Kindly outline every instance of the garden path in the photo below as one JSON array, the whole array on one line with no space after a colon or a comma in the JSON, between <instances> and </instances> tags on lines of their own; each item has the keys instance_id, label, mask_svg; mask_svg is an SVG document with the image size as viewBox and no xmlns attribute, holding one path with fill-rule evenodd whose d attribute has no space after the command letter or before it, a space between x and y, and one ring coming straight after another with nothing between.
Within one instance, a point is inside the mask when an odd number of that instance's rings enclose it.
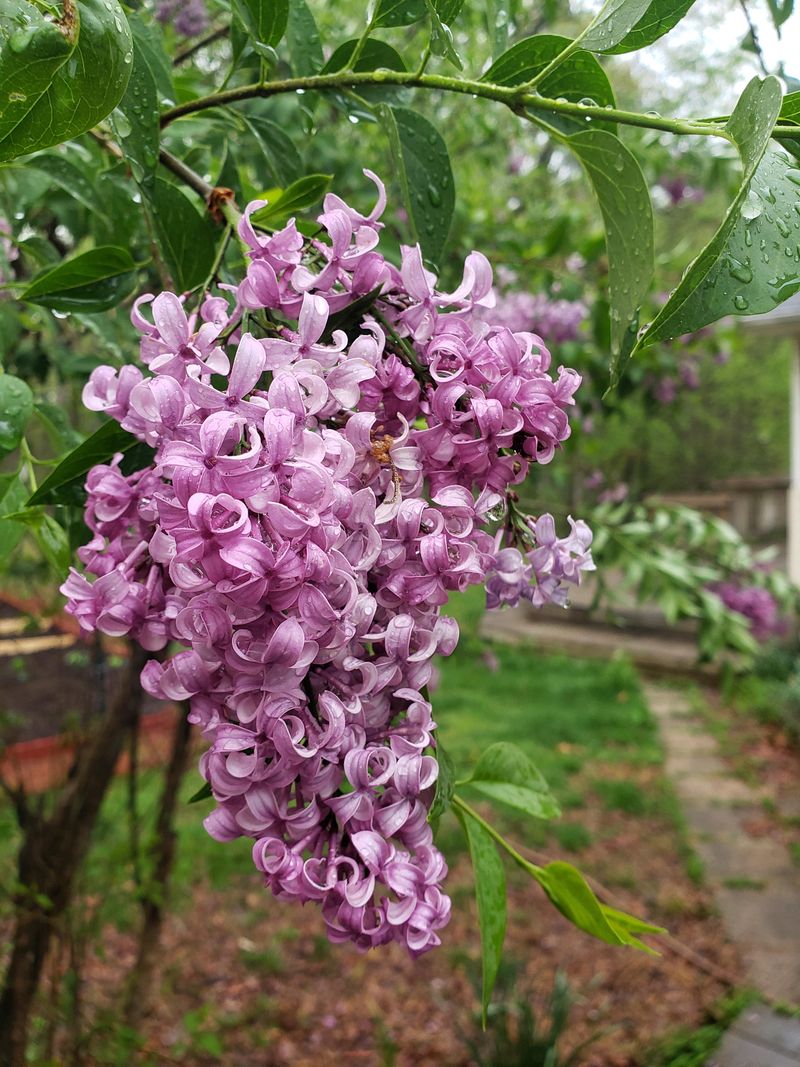
<instances>
[{"instance_id":1,"label":"garden path","mask_svg":"<svg viewBox=\"0 0 800 1067\"><path fill-rule=\"evenodd\" d=\"M673 781L688 829L691 844L703 862L709 884L713 887L725 927L738 945L752 985L771 1000L796 1005L800 1000L800 879L788 853L780 843L766 838L755 838L746 832L746 822L761 810L761 792L734 775L723 762L715 739L709 735L693 712L686 694L675 688L650 683L645 685L646 699L660 726L666 755L666 772ZM800 1021L780 1015L761 1005L744 1012L729 1032L708 1067L794 1067L800 1064Z\"/></svg>"}]
</instances>

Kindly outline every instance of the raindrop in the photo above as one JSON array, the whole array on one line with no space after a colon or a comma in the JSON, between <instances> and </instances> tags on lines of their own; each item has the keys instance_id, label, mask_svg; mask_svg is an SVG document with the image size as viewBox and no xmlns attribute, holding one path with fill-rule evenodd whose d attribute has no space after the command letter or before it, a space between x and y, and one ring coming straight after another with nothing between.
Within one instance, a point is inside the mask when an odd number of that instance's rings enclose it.
<instances>
[{"instance_id":1,"label":"raindrop","mask_svg":"<svg viewBox=\"0 0 800 1067\"><path fill-rule=\"evenodd\" d=\"M800 186L800 170L791 168L786 170L786 178L795 184Z\"/></svg>"},{"instance_id":2,"label":"raindrop","mask_svg":"<svg viewBox=\"0 0 800 1067\"><path fill-rule=\"evenodd\" d=\"M753 276L752 271L749 266L736 260L732 260L729 268L729 272L733 278L746 284L752 281Z\"/></svg>"},{"instance_id":3,"label":"raindrop","mask_svg":"<svg viewBox=\"0 0 800 1067\"><path fill-rule=\"evenodd\" d=\"M442 202L442 197L438 188L432 184L428 184L428 196L432 205L436 207L440 206Z\"/></svg>"},{"instance_id":4,"label":"raindrop","mask_svg":"<svg viewBox=\"0 0 800 1067\"><path fill-rule=\"evenodd\" d=\"M743 311L749 307L749 303L747 299L741 294L737 294L734 298L733 304L738 310Z\"/></svg>"},{"instance_id":5,"label":"raindrop","mask_svg":"<svg viewBox=\"0 0 800 1067\"><path fill-rule=\"evenodd\" d=\"M788 237L790 233L790 227L779 217L775 217L775 223L779 231L784 238Z\"/></svg>"}]
</instances>

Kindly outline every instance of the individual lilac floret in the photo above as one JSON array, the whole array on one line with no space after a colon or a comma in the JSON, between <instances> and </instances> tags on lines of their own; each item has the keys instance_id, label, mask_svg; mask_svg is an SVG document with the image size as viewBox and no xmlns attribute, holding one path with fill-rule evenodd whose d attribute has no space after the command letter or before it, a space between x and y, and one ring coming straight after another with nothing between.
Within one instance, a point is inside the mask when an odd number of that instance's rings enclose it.
<instances>
[{"instance_id":1,"label":"individual lilac floret","mask_svg":"<svg viewBox=\"0 0 800 1067\"><path fill-rule=\"evenodd\" d=\"M162 662L151 661L141 677L147 691L163 700L186 701L207 745L200 767L217 804L204 825L218 841L250 837L254 864L276 897L318 904L331 941L351 941L362 949L397 941L415 956L437 945L451 906L441 887L447 870L427 822L439 772L430 692L436 656L453 652L459 628L441 612L451 593L485 581L498 605L521 595L563 602L562 589L591 567L591 533L579 522L560 540L546 515L525 531L522 555L513 542L500 549L490 531L510 488L536 463L549 462L570 432L568 416L581 378L567 367L551 373L549 352L539 336L487 324L481 316L493 303L491 266L478 251L467 256L460 285L446 293L425 266L418 246L404 248L399 270L377 250L386 190L375 174L366 173L376 187L374 208L363 214L332 193L325 199L318 237L306 241L292 220L277 233L259 230L249 204L238 231L249 252L246 278L215 293L145 295L136 301L131 319L141 335L141 367L97 367L84 390L85 406L112 418L155 450L150 467L124 475L119 457L88 472L86 519L93 539L78 552L85 571L73 570L62 588L81 627L134 638L149 650L182 647ZM367 294L373 299L341 329L332 318Z\"/></svg>"}]
</instances>

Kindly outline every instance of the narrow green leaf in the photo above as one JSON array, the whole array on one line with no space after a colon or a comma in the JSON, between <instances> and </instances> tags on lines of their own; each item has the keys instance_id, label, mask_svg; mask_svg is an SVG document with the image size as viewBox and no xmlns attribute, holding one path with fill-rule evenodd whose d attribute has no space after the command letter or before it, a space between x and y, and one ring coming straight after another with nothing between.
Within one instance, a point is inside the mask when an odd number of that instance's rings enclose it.
<instances>
[{"instance_id":1,"label":"narrow green leaf","mask_svg":"<svg viewBox=\"0 0 800 1067\"><path fill-rule=\"evenodd\" d=\"M116 453L127 453L141 444L133 435L122 429L114 420L109 420L73 450L56 466L33 494L27 502L29 506L44 504L73 503L75 499L75 490L81 488L86 475L94 465L109 462Z\"/></svg>"},{"instance_id":2,"label":"narrow green leaf","mask_svg":"<svg viewBox=\"0 0 800 1067\"><path fill-rule=\"evenodd\" d=\"M579 50L569 57L537 85L537 93L551 99L562 99L576 103L589 98L600 106L615 106L615 98L607 76L599 62L591 53ZM493 84L508 86L523 84L536 76L559 54L570 44L569 38L553 35L540 35L519 41L493 63L481 80ZM584 131L587 125L580 119L555 113L536 113L561 132L569 134ZM603 123L598 126L614 131L615 123Z\"/></svg>"},{"instance_id":3,"label":"narrow green leaf","mask_svg":"<svg viewBox=\"0 0 800 1067\"><path fill-rule=\"evenodd\" d=\"M5 517L16 512L24 505L27 494L27 489L17 474L0 476L0 566L4 563L18 545L25 532L25 526Z\"/></svg>"},{"instance_id":4,"label":"narrow green leaf","mask_svg":"<svg viewBox=\"0 0 800 1067\"><path fill-rule=\"evenodd\" d=\"M59 152L49 152L36 155L26 160L24 164L24 168L33 168L45 174L58 186L95 215L105 216L98 203L97 186L92 176L86 173L85 163L83 169Z\"/></svg>"},{"instance_id":5,"label":"narrow green leaf","mask_svg":"<svg viewBox=\"0 0 800 1067\"><path fill-rule=\"evenodd\" d=\"M10 514L8 520L20 523L30 530L44 557L57 575L65 575L71 563L71 552L67 533L61 525L41 507L24 508Z\"/></svg>"},{"instance_id":6,"label":"narrow green leaf","mask_svg":"<svg viewBox=\"0 0 800 1067\"><path fill-rule=\"evenodd\" d=\"M33 394L25 382L10 374L0 373L0 457L15 451L19 445L34 407Z\"/></svg>"},{"instance_id":7,"label":"narrow green leaf","mask_svg":"<svg viewBox=\"0 0 800 1067\"><path fill-rule=\"evenodd\" d=\"M272 227L284 221L295 213L303 211L318 203L329 186L332 175L312 174L304 177L293 183L268 204L254 212L250 219L255 226Z\"/></svg>"},{"instance_id":8,"label":"narrow green leaf","mask_svg":"<svg viewBox=\"0 0 800 1067\"><path fill-rule=\"evenodd\" d=\"M299 179L303 174L303 164L299 153L293 142L282 126L266 118L242 116L243 120L261 149L267 166L275 185L284 187Z\"/></svg>"},{"instance_id":9,"label":"narrow green leaf","mask_svg":"<svg viewBox=\"0 0 800 1067\"><path fill-rule=\"evenodd\" d=\"M740 187L719 229L684 273L680 283L639 340L636 350L693 331L728 314L747 315L769 311L800 289L800 218L795 208L800 196L800 173L781 152L767 151L771 131L781 106L781 89L777 78L754 79L748 84L725 127L741 155L743 170Z\"/></svg>"},{"instance_id":10,"label":"narrow green leaf","mask_svg":"<svg viewBox=\"0 0 800 1067\"><path fill-rule=\"evenodd\" d=\"M44 401L36 401L35 406L35 414L46 430L52 441L60 451L71 450L81 443L81 439L70 423L65 409L61 406Z\"/></svg>"},{"instance_id":11,"label":"narrow green leaf","mask_svg":"<svg viewBox=\"0 0 800 1067\"><path fill-rule=\"evenodd\" d=\"M134 288L136 266L128 250L112 246L101 246L65 260L56 266L38 274L20 294L21 299L62 312L100 312L115 306Z\"/></svg>"},{"instance_id":12,"label":"narrow green leaf","mask_svg":"<svg viewBox=\"0 0 800 1067\"><path fill-rule=\"evenodd\" d=\"M581 45L584 49L602 53L610 50L620 43L646 15L652 0L606 0L605 4L590 24L581 40Z\"/></svg>"},{"instance_id":13,"label":"narrow green leaf","mask_svg":"<svg viewBox=\"0 0 800 1067\"><path fill-rule=\"evenodd\" d=\"M209 782L205 782L189 799L187 803L190 804L194 804L213 797L213 794L211 786Z\"/></svg>"},{"instance_id":14,"label":"narrow green leaf","mask_svg":"<svg viewBox=\"0 0 800 1067\"><path fill-rule=\"evenodd\" d=\"M645 12L624 37L614 47L602 49L606 54L624 54L646 47L662 37L681 21L697 0L651 0Z\"/></svg>"},{"instance_id":15,"label":"narrow green leaf","mask_svg":"<svg viewBox=\"0 0 800 1067\"><path fill-rule=\"evenodd\" d=\"M440 738L437 734L436 750L435 754L439 767L439 774L436 782L434 799L429 810L428 820L436 826L441 816L450 806L454 790L455 780L455 771L453 761L442 745Z\"/></svg>"},{"instance_id":16,"label":"narrow green leaf","mask_svg":"<svg viewBox=\"0 0 800 1067\"><path fill-rule=\"evenodd\" d=\"M612 355L612 380L616 381L634 346L640 305L648 291L654 270L654 232L652 208L647 184L636 159L617 137L607 131L593 130L576 134L565 139L565 143L575 152L592 184L604 219L609 268L609 290Z\"/></svg>"},{"instance_id":17,"label":"narrow green leaf","mask_svg":"<svg viewBox=\"0 0 800 1067\"><path fill-rule=\"evenodd\" d=\"M653 955L658 954L634 935L641 933L665 933L663 929L601 904L579 871L568 863L557 861L542 867L529 866L530 873L540 884L555 907L578 928L609 944L634 947Z\"/></svg>"},{"instance_id":18,"label":"narrow green leaf","mask_svg":"<svg viewBox=\"0 0 800 1067\"><path fill-rule=\"evenodd\" d=\"M334 332L338 330L343 331L349 335L353 333L351 340L355 339L360 330L364 315L374 304L383 289L382 284L330 315L326 324L325 330L320 339L321 343L330 343Z\"/></svg>"},{"instance_id":19,"label":"narrow green leaf","mask_svg":"<svg viewBox=\"0 0 800 1067\"><path fill-rule=\"evenodd\" d=\"M115 122L115 132L135 179L139 182L151 179L157 166L160 146L160 97L159 80L163 81L163 50L160 41L141 17L134 13L129 18L133 41L133 66L130 80L118 109L125 120ZM172 94L171 85L167 91Z\"/></svg>"},{"instance_id":20,"label":"narrow green leaf","mask_svg":"<svg viewBox=\"0 0 800 1067\"><path fill-rule=\"evenodd\" d=\"M485 1028L488 1010L501 961L507 921L507 904L505 871L494 841L488 832L476 821L457 808L457 813L466 834L473 867L482 952L482 1021Z\"/></svg>"},{"instance_id":21,"label":"narrow green leaf","mask_svg":"<svg viewBox=\"0 0 800 1067\"><path fill-rule=\"evenodd\" d=\"M185 292L204 282L208 276L214 261L219 230L208 214L201 215L187 195L176 186L162 178L156 177L151 187L146 188L146 197L152 212L154 224L162 254L179 292Z\"/></svg>"},{"instance_id":22,"label":"narrow green leaf","mask_svg":"<svg viewBox=\"0 0 800 1067\"><path fill-rule=\"evenodd\" d=\"M286 33L286 41L294 75L302 77L311 76L319 72L323 65L324 59L320 35L314 16L305 0L290 0L289 12Z\"/></svg>"},{"instance_id":23,"label":"narrow green leaf","mask_svg":"<svg viewBox=\"0 0 800 1067\"><path fill-rule=\"evenodd\" d=\"M498 57L506 50L509 30L509 17L508 6L505 0L487 0L486 9L486 19L492 58Z\"/></svg>"},{"instance_id":24,"label":"narrow green leaf","mask_svg":"<svg viewBox=\"0 0 800 1067\"><path fill-rule=\"evenodd\" d=\"M65 24L47 21L35 4L23 0L0 0L0 96L11 103L0 116L0 160L6 160L71 139L94 126L111 112L123 96L130 76L132 61L132 38L123 10L116 0L82 0L75 4L76 17Z\"/></svg>"},{"instance_id":25,"label":"narrow green leaf","mask_svg":"<svg viewBox=\"0 0 800 1067\"><path fill-rule=\"evenodd\" d=\"M423 19L426 13L426 0L379 0L373 25L377 27L396 27L410 25Z\"/></svg>"},{"instance_id":26,"label":"narrow green leaf","mask_svg":"<svg viewBox=\"0 0 800 1067\"><path fill-rule=\"evenodd\" d=\"M233 8L254 41L259 44L273 47L279 43L286 31L289 15L289 0L233 0Z\"/></svg>"},{"instance_id":27,"label":"narrow green leaf","mask_svg":"<svg viewBox=\"0 0 800 1067\"><path fill-rule=\"evenodd\" d=\"M463 63L454 46L453 36L449 25L437 8L443 6L432 0L426 0L429 14L431 27L430 44L431 53L436 56L440 56L446 59L458 70L463 69Z\"/></svg>"},{"instance_id":28,"label":"narrow green leaf","mask_svg":"<svg viewBox=\"0 0 800 1067\"><path fill-rule=\"evenodd\" d=\"M385 69L405 72L405 64L399 53L390 45L380 39L368 39L365 44L353 68L357 72ZM370 86L357 88L356 95L371 104L401 102L403 91L394 86ZM348 66L357 44L357 40L350 40L339 46L333 53L323 68L321 73L332 73ZM368 109L354 107L352 96L341 93L329 94L328 99L333 101L341 108L357 116L369 119L374 121L374 117Z\"/></svg>"},{"instance_id":29,"label":"narrow green leaf","mask_svg":"<svg viewBox=\"0 0 800 1067\"><path fill-rule=\"evenodd\" d=\"M388 136L409 216L424 257L436 266L440 265L451 224L455 202L455 192L453 176L446 144L437 129L423 116L410 109L398 107L381 107L380 115Z\"/></svg>"}]
</instances>

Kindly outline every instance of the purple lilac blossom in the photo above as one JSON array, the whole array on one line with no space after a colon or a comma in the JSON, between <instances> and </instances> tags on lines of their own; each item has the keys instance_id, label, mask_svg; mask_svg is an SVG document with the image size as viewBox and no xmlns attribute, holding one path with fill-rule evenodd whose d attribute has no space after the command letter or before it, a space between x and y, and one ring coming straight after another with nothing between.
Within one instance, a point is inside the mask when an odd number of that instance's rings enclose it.
<instances>
[{"instance_id":1,"label":"purple lilac blossom","mask_svg":"<svg viewBox=\"0 0 800 1067\"><path fill-rule=\"evenodd\" d=\"M481 313L486 322L494 326L502 326L514 332L530 332L543 338L547 343L559 344L578 338L580 326L587 316L588 310L584 302L561 299L552 299L543 294L533 294L523 291L510 291L498 297L495 306Z\"/></svg>"},{"instance_id":2,"label":"purple lilac blossom","mask_svg":"<svg viewBox=\"0 0 800 1067\"><path fill-rule=\"evenodd\" d=\"M156 18L163 24L171 23L176 32L183 37L189 38L203 34L209 25L209 17L204 0L161 0L156 10Z\"/></svg>"},{"instance_id":3,"label":"purple lilac blossom","mask_svg":"<svg viewBox=\"0 0 800 1067\"><path fill-rule=\"evenodd\" d=\"M368 948L395 941L415 956L437 945L451 908L442 887L446 866L427 820L437 781L436 728L428 695L435 654L450 655L458 640L457 623L440 612L452 591L486 581L490 601L508 601L507 584L536 603L565 601L565 588L592 567L588 527L572 520L570 536L558 539L550 515L527 522L525 557L489 532L510 485L522 482L533 463L548 463L570 432L567 414L581 377L566 367L552 372L550 354L538 336L484 323L479 312L493 303L491 265L478 251L467 256L461 284L448 294L424 266L419 246L403 247L399 270L377 250L386 193L379 178L367 171L379 191L375 208L365 216L331 193L318 220L323 237L305 240L291 220L279 233L263 233L251 221L262 201L249 204L238 230L250 256L245 279L196 305L171 293L141 296L132 311L143 366L98 367L84 389L84 404L112 418L156 451L150 468L125 476L118 456L88 473L86 520L93 535L62 589L83 629L129 636L154 652L178 641L184 650L144 668L145 690L162 699L185 701L208 746L199 766L217 804L204 825L217 840L251 837L254 864L275 896L319 905L330 939ZM380 295L349 333L328 329L331 315L378 288Z\"/></svg>"},{"instance_id":4,"label":"purple lilac blossom","mask_svg":"<svg viewBox=\"0 0 800 1067\"><path fill-rule=\"evenodd\" d=\"M729 609L742 615L748 620L751 632L758 641L765 641L772 637L784 633L786 629L786 621L781 617L778 603L769 591L761 586L749 585L743 582L730 581L709 586Z\"/></svg>"}]
</instances>

